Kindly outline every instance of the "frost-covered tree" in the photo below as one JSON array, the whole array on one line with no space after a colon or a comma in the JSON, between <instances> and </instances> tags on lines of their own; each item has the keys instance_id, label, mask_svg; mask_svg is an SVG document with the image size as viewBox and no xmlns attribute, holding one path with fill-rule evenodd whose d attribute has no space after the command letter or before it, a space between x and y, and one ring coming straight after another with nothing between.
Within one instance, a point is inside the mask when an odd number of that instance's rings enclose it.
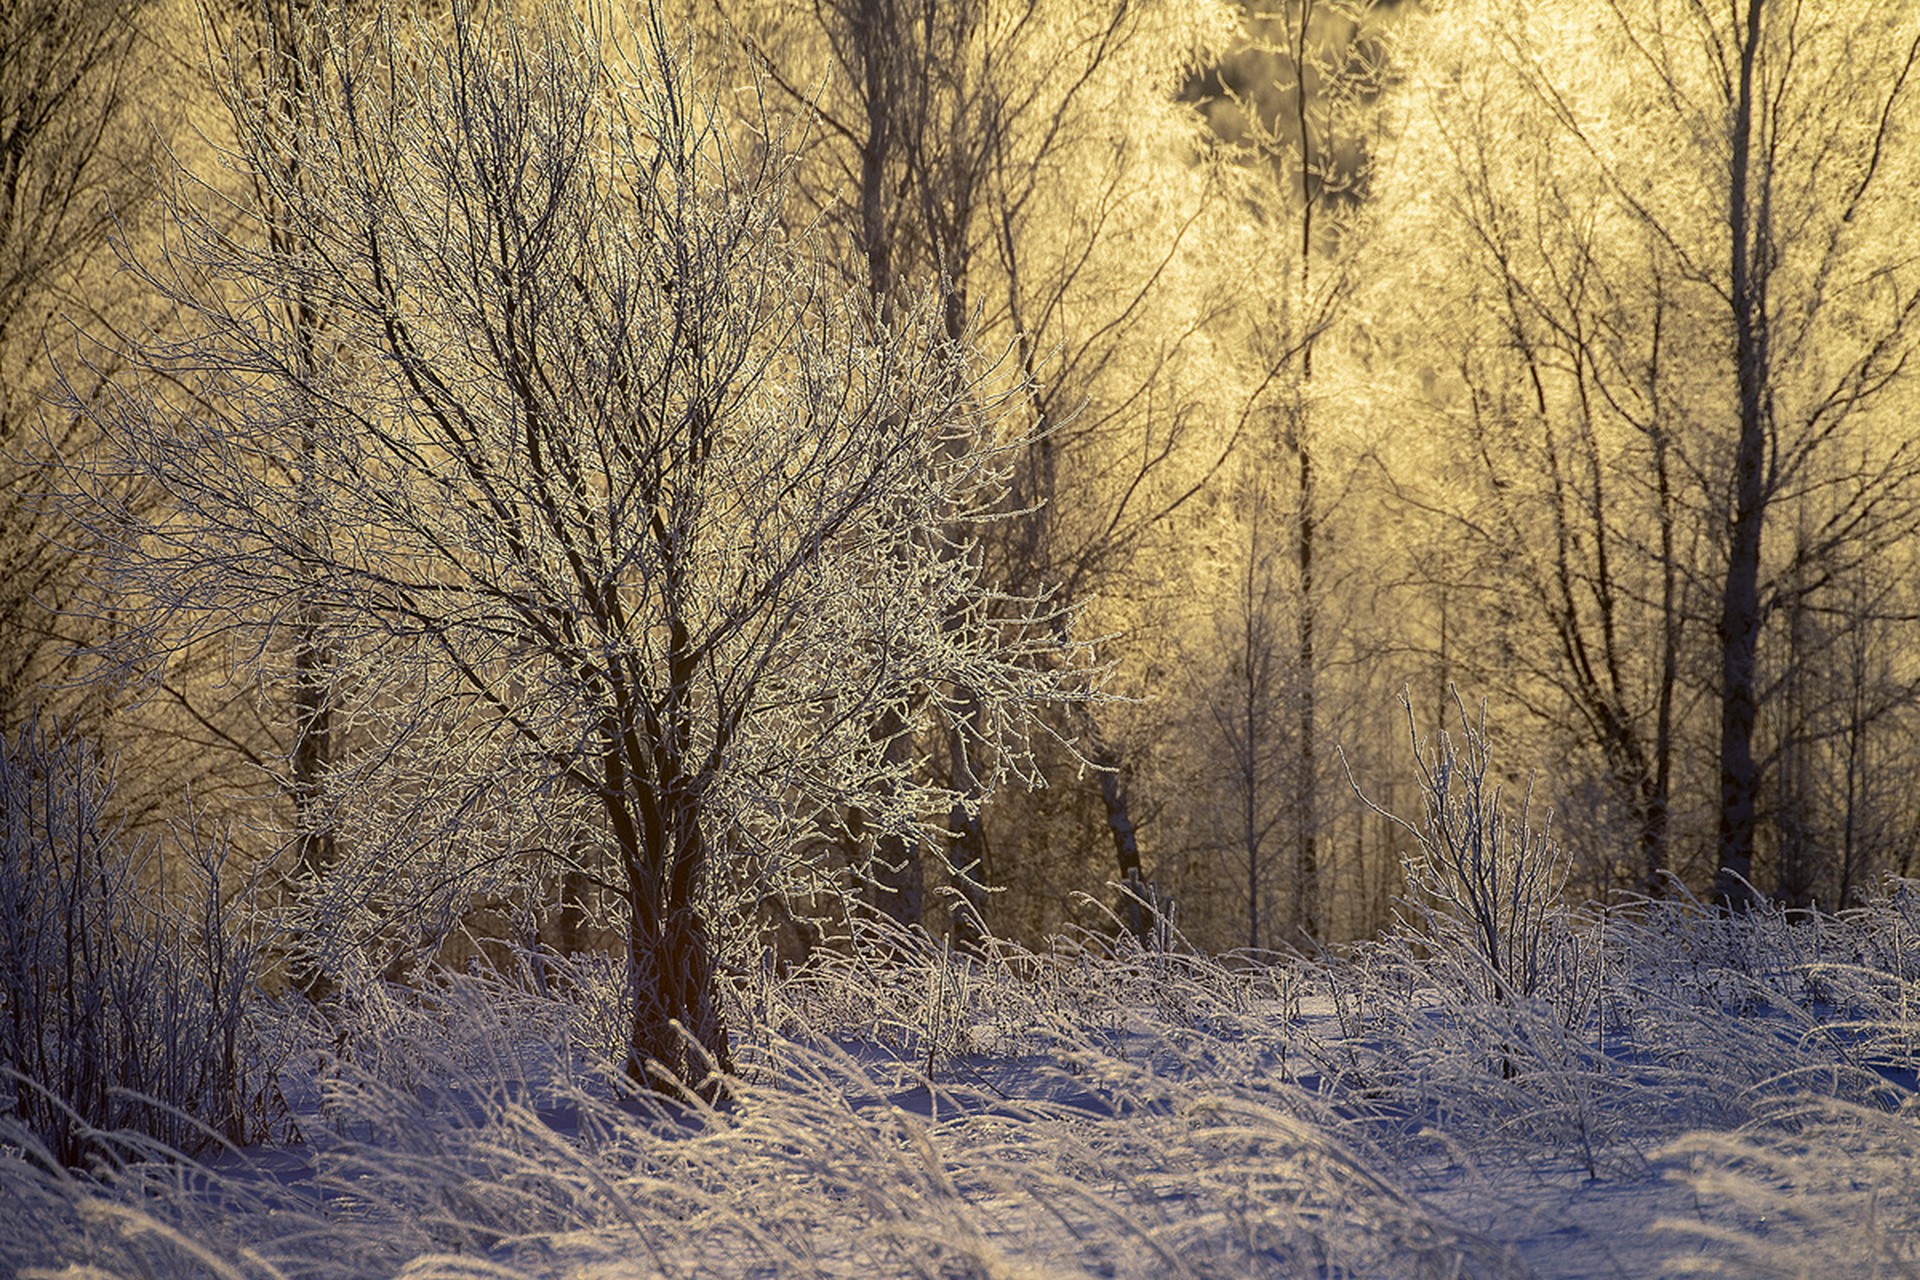
<instances>
[{"instance_id":1,"label":"frost-covered tree","mask_svg":"<svg viewBox=\"0 0 1920 1280\"><path fill-rule=\"evenodd\" d=\"M664 24L549 7L531 20L459 5L440 20L330 18L298 114L241 95L232 163L268 196L240 210L181 177L171 200L180 230L154 275L198 317L198 335L143 355L174 376L167 394L130 385L98 414L138 478L168 495L160 516L116 527L121 588L162 636L227 629L264 651L286 626L326 628L341 721L354 737L325 780L346 822L330 891L307 896L341 913L415 917L481 863L517 868L532 851L572 862L621 906L632 980L630 1072L697 1085L730 1057L716 986L721 891L744 862L776 875L823 815L857 803L876 826L918 834L952 805L870 728L887 718L909 735L974 734L1001 775L1020 767L1027 718L1040 703L1079 696L1084 665L1041 601L997 597L982 586L973 537L998 500L1016 421L931 306L905 305L883 322L862 292L830 285L806 238L781 228L787 150L774 130L736 130L713 99L694 93ZM284 296L311 297L331 349L316 361Z\"/></svg>"},{"instance_id":2,"label":"frost-covered tree","mask_svg":"<svg viewBox=\"0 0 1920 1280\"><path fill-rule=\"evenodd\" d=\"M1290 941L1315 941L1321 936L1323 813L1322 671L1329 654L1320 622L1330 574L1325 545L1341 494L1352 488L1326 438L1340 434L1329 413L1325 355L1336 358L1358 279L1365 271L1366 220L1356 214L1368 192L1380 117L1375 105L1388 81L1388 33L1369 0L1301 1L1249 15L1249 44L1201 80L1198 90L1213 128L1245 171L1239 196L1247 218L1234 239L1259 266L1230 328L1246 388L1247 420L1233 490L1229 586L1217 650L1225 679L1204 696L1232 769L1236 829L1229 844L1245 868L1249 947L1263 945L1263 898L1280 899L1265 865L1286 853L1284 918Z\"/></svg>"},{"instance_id":3,"label":"frost-covered tree","mask_svg":"<svg viewBox=\"0 0 1920 1280\"><path fill-rule=\"evenodd\" d=\"M1409 205L1422 216L1424 299L1445 298L1433 336L1458 355L1430 397L1458 421L1479 498L1455 524L1486 556L1479 578L1507 674L1602 757L1638 832L1640 884L1652 889L1668 866L1669 823L1691 638L1701 638L1700 684L1719 721L1700 735L1718 742L1716 893L1729 904L1748 898L1768 768L1767 719L1782 703L1768 653L1801 604L1836 605L1838 583L1911 537L1920 518L1920 453L1907 427L1920 307L1907 231L1917 155L1911 124L1920 75L1920 36L1905 6L1630 0L1553 7L1478 0L1444 8L1428 31L1435 61L1405 147Z\"/></svg>"},{"instance_id":4,"label":"frost-covered tree","mask_svg":"<svg viewBox=\"0 0 1920 1280\"><path fill-rule=\"evenodd\" d=\"M127 299L97 269L116 218L131 225L148 197L146 123L140 119L139 83L147 6L130 0L23 0L0 9L0 727L13 732L55 706L68 717L83 713L71 695L56 698L51 689L71 672L72 647L88 638L64 615L79 589L83 547L47 495L52 482L49 454L82 452L92 444L84 423L72 415L42 414L51 384L47 351L69 346L73 325L129 322Z\"/></svg>"},{"instance_id":5,"label":"frost-covered tree","mask_svg":"<svg viewBox=\"0 0 1920 1280\"><path fill-rule=\"evenodd\" d=\"M935 5L897 0L727 0L719 8L788 105L818 115L795 182L797 216L840 229L841 271L882 301L936 287L949 335L968 333L1017 360L1029 412L1045 426L1018 455L1005 520L988 543L991 580L1019 594L1044 586L1090 611L1114 642L1128 690L1152 696L1142 672L1161 643L1144 605L1187 552L1171 523L1224 465L1237 406L1220 409L1222 377L1205 333L1251 264L1219 258L1213 220L1229 203L1205 154L1200 114L1178 96L1188 69L1234 39L1238 29L1228 4L1061 0L957 0ZM1095 768L1054 771L1061 790L1082 790L1068 873L1053 878L1038 865L1052 862L1044 815L1003 805L995 839L956 813L944 853L956 881L1032 879L1088 888L1086 850L1098 839L1112 850L1097 878L1136 882L1152 871L1142 853L1132 786L1146 745L1169 732L1157 711L1093 713L1083 703L1062 723ZM975 761L948 742L940 764L958 792L968 791ZM1063 902L1043 905L1034 917L1057 922ZM987 866L990 845L1001 850L1002 866ZM883 893L898 909L911 894Z\"/></svg>"}]
</instances>

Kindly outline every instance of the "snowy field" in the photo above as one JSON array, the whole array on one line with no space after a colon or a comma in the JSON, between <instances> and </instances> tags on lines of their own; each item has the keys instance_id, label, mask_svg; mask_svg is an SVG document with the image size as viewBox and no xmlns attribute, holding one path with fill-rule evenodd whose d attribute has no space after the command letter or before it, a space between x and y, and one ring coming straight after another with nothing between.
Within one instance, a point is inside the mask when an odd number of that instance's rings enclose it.
<instances>
[{"instance_id":1,"label":"snowy field","mask_svg":"<svg viewBox=\"0 0 1920 1280\"><path fill-rule=\"evenodd\" d=\"M851 1277L1551 1277L1920 1275L1920 885L1892 885L1877 903L1838 919L1720 918L1691 904L1661 904L1594 920L1554 914L1537 942L1531 994L1492 995L1483 961L1470 945L1396 938L1321 960L1219 961L1168 951L1069 945L962 957L934 944L822 954L796 973L735 972L731 1013L741 1079L721 1106L671 1105L623 1088L616 1058L622 992L610 966L443 978L427 990L372 986L355 991L326 1024L282 1010L260 1028L284 1105L276 1145L184 1155L122 1143L117 1167L86 1177L53 1171L16 1129L0 1153L0 1274L150 1277Z\"/></svg>"}]
</instances>

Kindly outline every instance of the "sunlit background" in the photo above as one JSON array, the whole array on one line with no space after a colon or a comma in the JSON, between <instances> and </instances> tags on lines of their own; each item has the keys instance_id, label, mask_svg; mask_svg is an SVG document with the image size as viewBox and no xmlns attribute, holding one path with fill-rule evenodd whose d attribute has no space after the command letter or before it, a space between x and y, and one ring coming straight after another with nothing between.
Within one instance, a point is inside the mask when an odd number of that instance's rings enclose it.
<instances>
[{"instance_id":1,"label":"sunlit background","mask_svg":"<svg viewBox=\"0 0 1920 1280\"><path fill-rule=\"evenodd\" d=\"M0 709L10 830L9 968L20 972L111 861L146 907L100 898L90 929L161 951L244 934L245 961L211 960L214 988L316 1006L527 964L628 966L602 986L632 1076L651 1058L684 1084L756 1056L743 991L857 955L863 928L943 982L954 957L1077 939L1243 965L1393 947L1418 966L1437 901L1504 929L1547 912L1770 911L1775 928L1886 906L1920 855L1920 223L1920 8L1912 3L1448 0L663 0L659 8L337 0L10 0L0 12ZM1463 848L1519 857L1504 905L1477 902ZM1879 921L1815 965L1911 951ZM1607 1039L1607 999L1574 995L1548 1021ZM1490 1008L1519 998L1498 954Z\"/></svg>"}]
</instances>

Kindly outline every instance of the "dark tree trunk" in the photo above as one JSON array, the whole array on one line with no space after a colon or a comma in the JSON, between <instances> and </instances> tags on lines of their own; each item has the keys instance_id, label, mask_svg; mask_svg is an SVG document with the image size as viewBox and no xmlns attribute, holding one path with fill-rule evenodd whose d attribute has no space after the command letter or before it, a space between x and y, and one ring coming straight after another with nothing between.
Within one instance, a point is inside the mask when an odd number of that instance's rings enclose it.
<instances>
[{"instance_id":1,"label":"dark tree trunk","mask_svg":"<svg viewBox=\"0 0 1920 1280\"><path fill-rule=\"evenodd\" d=\"M290 794L294 809L297 893L309 893L335 861L335 841L330 819L325 812L323 789L333 752L330 695L331 657L318 638L320 627L317 608L303 605L295 642L294 703L294 737ZM310 1000L318 1002L334 993L334 984L314 958L298 946L288 972L292 985Z\"/></svg>"},{"instance_id":2,"label":"dark tree trunk","mask_svg":"<svg viewBox=\"0 0 1920 1280\"><path fill-rule=\"evenodd\" d=\"M892 237L885 206L885 191L893 134L895 106L890 61L899 52L886 47L891 27L886 0L859 0L851 16L855 39L859 50L867 132L860 145L860 177L861 247L867 265L869 291L883 323L890 321L892 310Z\"/></svg>"},{"instance_id":3,"label":"dark tree trunk","mask_svg":"<svg viewBox=\"0 0 1920 1280\"><path fill-rule=\"evenodd\" d=\"M1729 206L1731 237L1731 300L1737 373L1739 422L1727 567L1717 632L1721 652L1720 807L1715 898L1727 910L1750 906L1759 780L1752 744L1757 715L1756 667L1761 618L1759 575L1767 500L1768 415L1765 241L1768 231L1764 197L1757 212L1753 203L1754 65L1758 51L1763 0L1747 0L1732 131Z\"/></svg>"},{"instance_id":4,"label":"dark tree trunk","mask_svg":"<svg viewBox=\"0 0 1920 1280\"><path fill-rule=\"evenodd\" d=\"M1144 874L1139 848L1137 827L1131 817L1130 793L1124 763L1118 752L1104 739L1092 711L1082 706L1079 713L1085 747L1099 783L1108 830L1113 841L1119 880L1126 893L1118 905L1121 922L1144 944L1154 931L1153 895Z\"/></svg>"},{"instance_id":5,"label":"dark tree trunk","mask_svg":"<svg viewBox=\"0 0 1920 1280\"><path fill-rule=\"evenodd\" d=\"M874 889L875 905L894 923L904 926L920 925L924 919L924 878L921 860L913 848L898 834L886 833L877 840L872 856L871 876Z\"/></svg>"},{"instance_id":6,"label":"dark tree trunk","mask_svg":"<svg viewBox=\"0 0 1920 1280\"><path fill-rule=\"evenodd\" d=\"M877 837L870 851L863 848L868 826L865 813L857 806L848 809L845 820L848 854L864 872L873 894L873 904L890 920L903 928L921 924L924 917L924 878L921 858L915 848L896 832L884 832ZM882 745L889 766L904 767L908 752L905 725L897 711L889 708L871 724L870 736Z\"/></svg>"},{"instance_id":7,"label":"dark tree trunk","mask_svg":"<svg viewBox=\"0 0 1920 1280\"><path fill-rule=\"evenodd\" d=\"M626 872L629 911L628 956L632 1001L628 1074L635 1082L669 1095L687 1089L713 1102L725 1093L721 1078L733 1072L728 1036L718 999L714 942L694 900L707 854L697 813L663 813L673 801L657 804L642 796L638 822L624 797L608 797L607 808Z\"/></svg>"},{"instance_id":8,"label":"dark tree trunk","mask_svg":"<svg viewBox=\"0 0 1920 1280\"><path fill-rule=\"evenodd\" d=\"M326 640L327 611L312 586L298 603L293 630L293 741L290 795L294 809L297 878L303 892L310 890L335 861L335 838L322 794L335 752L331 706L334 657ZM297 5L268 4L262 9L270 55L280 60L267 74L288 77L278 85L282 109L289 119L307 108L307 97L317 86L320 34ZM314 425L303 426L295 496L297 528L316 561L325 558L316 551L329 537ZM297 284L284 299L294 337L296 372L301 382L311 385L319 375L322 320L317 302L309 288ZM298 959L289 974L296 988L315 1001L331 993L331 982L310 957ZM299 260L310 248L303 239L285 228L276 214L271 234L275 252L290 262ZM305 157L297 150L286 161L286 179L295 184L304 182Z\"/></svg>"},{"instance_id":9,"label":"dark tree trunk","mask_svg":"<svg viewBox=\"0 0 1920 1280\"><path fill-rule=\"evenodd\" d=\"M1784 620L1783 680L1776 694L1778 738L1774 756L1773 789L1776 800L1772 817L1777 849L1773 897L1788 908L1805 909L1814 904L1818 836L1811 811L1815 796L1813 755L1816 747L1809 723L1808 662L1815 660L1810 618L1797 581L1790 585Z\"/></svg>"},{"instance_id":10,"label":"dark tree trunk","mask_svg":"<svg viewBox=\"0 0 1920 1280\"><path fill-rule=\"evenodd\" d=\"M901 88L899 15L889 0L853 0L842 9L857 56L866 132L859 144L859 248L866 267L868 291L881 324L890 324L894 313L894 216L889 206L888 191L897 156ZM854 858L863 860L877 909L897 925L911 927L924 923L925 875L920 848L894 832L880 834L870 852L859 849L865 834L865 815L856 808L847 813L846 823ZM884 742L889 765L900 766L908 753L905 725L897 711L889 709L869 728L874 740Z\"/></svg>"},{"instance_id":11,"label":"dark tree trunk","mask_svg":"<svg viewBox=\"0 0 1920 1280\"><path fill-rule=\"evenodd\" d=\"M697 904L707 875L709 851L702 817L701 781L685 769L683 745L688 740L683 708L670 698L665 712L643 715L648 725L658 725L659 735L644 737L629 725L641 717L626 699L615 693L615 704L629 703L628 714L610 711L602 724L600 799L614 845L618 849L628 898L627 958L631 985L630 1054L626 1071L635 1082L669 1096L688 1091L717 1102L734 1067L717 989L718 976L714 942ZM692 688L683 635L678 626L671 628L674 656L669 663L676 689Z\"/></svg>"},{"instance_id":12,"label":"dark tree trunk","mask_svg":"<svg viewBox=\"0 0 1920 1280\"><path fill-rule=\"evenodd\" d=\"M1666 887L1670 825L1674 704L1683 621L1679 608L1679 567L1676 554L1668 441L1663 427L1656 422L1653 438L1657 489L1659 495L1662 590L1662 647L1653 749L1654 759L1650 790L1645 792L1642 825L1642 893L1650 897L1662 896Z\"/></svg>"},{"instance_id":13,"label":"dark tree trunk","mask_svg":"<svg viewBox=\"0 0 1920 1280\"><path fill-rule=\"evenodd\" d=\"M1296 940L1311 947L1319 935L1319 873L1316 751L1318 746L1316 645L1315 546L1318 519L1314 451L1307 395L1313 381L1314 336L1309 331L1300 349L1300 381L1292 426L1298 465L1296 556L1298 579L1297 637L1298 723L1293 909ZM1308 42L1314 17L1312 0L1302 0L1294 42L1294 104L1300 151L1299 291L1302 315L1311 326L1315 215L1326 185L1309 115Z\"/></svg>"},{"instance_id":14,"label":"dark tree trunk","mask_svg":"<svg viewBox=\"0 0 1920 1280\"><path fill-rule=\"evenodd\" d=\"M1294 921L1299 941L1311 946L1319 936L1320 869L1318 856L1317 745L1316 601L1314 591L1314 557L1317 522L1313 452L1305 434L1304 408L1297 441L1299 486L1296 541L1299 598L1297 620L1298 723L1294 879ZM1310 377L1310 362L1303 371Z\"/></svg>"},{"instance_id":15,"label":"dark tree trunk","mask_svg":"<svg viewBox=\"0 0 1920 1280\"><path fill-rule=\"evenodd\" d=\"M553 949L563 957L584 953L588 947L587 931L588 915L586 904L590 889L590 883L585 873L574 867L568 867L561 872L558 890L558 902L554 917Z\"/></svg>"},{"instance_id":16,"label":"dark tree trunk","mask_svg":"<svg viewBox=\"0 0 1920 1280\"><path fill-rule=\"evenodd\" d=\"M649 912L634 912L628 951L633 993L631 1037L632 1051L627 1073L637 1082L667 1094L685 1088L713 1102L725 1093L721 1078L734 1074L727 1031L717 997L717 975L712 938L697 909L677 905L656 923Z\"/></svg>"},{"instance_id":17,"label":"dark tree trunk","mask_svg":"<svg viewBox=\"0 0 1920 1280\"><path fill-rule=\"evenodd\" d=\"M1865 737L1869 722L1865 704L1869 654L1863 627L1848 638L1848 712L1844 740L1844 752L1841 841L1839 875L1834 902L1836 911L1850 908L1857 875L1860 869L1860 822L1861 794L1865 760Z\"/></svg>"},{"instance_id":18,"label":"dark tree trunk","mask_svg":"<svg viewBox=\"0 0 1920 1280\"><path fill-rule=\"evenodd\" d=\"M1670 826L1670 802L1661 768L1655 775L1641 780L1638 820L1641 861L1640 891L1647 896L1658 896L1663 893Z\"/></svg>"}]
</instances>

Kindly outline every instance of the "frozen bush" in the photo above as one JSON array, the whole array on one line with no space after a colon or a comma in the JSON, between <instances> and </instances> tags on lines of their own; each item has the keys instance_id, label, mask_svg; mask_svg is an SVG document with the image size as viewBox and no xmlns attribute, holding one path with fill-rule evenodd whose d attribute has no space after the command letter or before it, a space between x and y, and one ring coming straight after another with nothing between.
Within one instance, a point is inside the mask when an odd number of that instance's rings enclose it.
<instances>
[{"instance_id":1,"label":"frozen bush","mask_svg":"<svg viewBox=\"0 0 1920 1280\"><path fill-rule=\"evenodd\" d=\"M1515 813L1494 771L1484 705L1476 720L1455 694L1462 731L1458 738L1443 730L1431 741L1419 737L1409 699L1402 695L1423 809L1417 824L1376 808L1412 836L1419 848L1403 858L1407 894L1402 903L1437 952L1458 962L1462 977L1485 999L1501 1004L1547 994L1548 980L1566 976L1564 950L1571 935L1561 900L1571 862L1552 836L1550 815L1533 826L1531 779ZM1580 999L1578 988L1556 994Z\"/></svg>"},{"instance_id":2,"label":"frozen bush","mask_svg":"<svg viewBox=\"0 0 1920 1280\"><path fill-rule=\"evenodd\" d=\"M44 1158L70 1167L114 1155L117 1131L128 1131L189 1151L212 1139L245 1140L257 1130L268 1094L253 1058L249 1022L255 1006L253 954L233 903L222 896L225 845L191 824L174 833L174 868L169 868L160 842L137 840L113 819L110 771L91 748L57 731L33 725L0 745L0 1123L10 1121Z\"/></svg>"}]
</instances>

